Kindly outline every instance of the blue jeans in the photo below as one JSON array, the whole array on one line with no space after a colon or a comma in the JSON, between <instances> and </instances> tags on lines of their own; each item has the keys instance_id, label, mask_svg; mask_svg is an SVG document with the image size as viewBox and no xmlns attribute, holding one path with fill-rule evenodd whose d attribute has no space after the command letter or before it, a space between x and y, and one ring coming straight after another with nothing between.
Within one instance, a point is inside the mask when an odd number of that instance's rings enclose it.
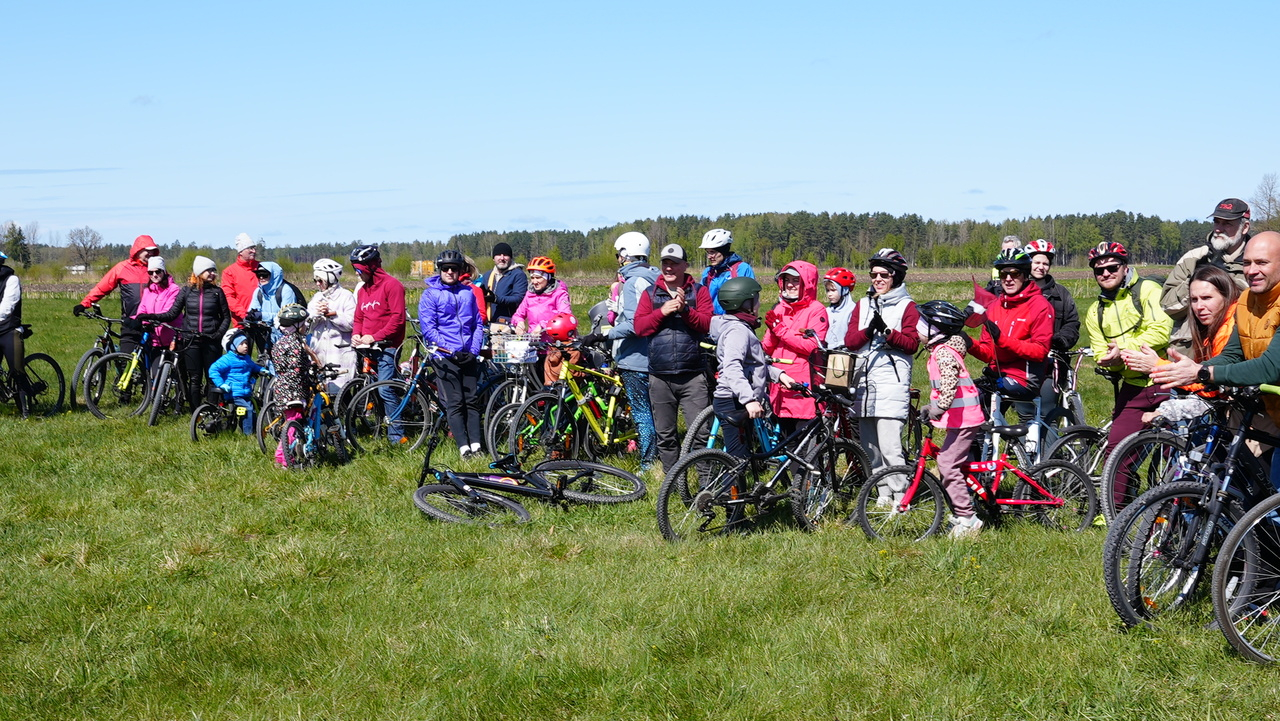
<instances>
[{"instance_id":1,"label":"blue jeans","mask_svg":"<svg viewBox=\"0 0 1280 721\"><path fill-rule=\"evenodd\" d=\"M255 431L255 415L251 399L247 397L232 398L233 405L237 407L242 407L246 409L245 413L241 421L241 430L243 434L253 436Z\"/></svg>"},{"instance_id":2,"label":"blue jeans","mask_svg":"<svg viewBox=\"0 0 1280 721\"><path fill-rule=\"evenodd\" d=\"M378 381L391 380L396 377L398 370L396 362L396 348L385 348L378 357L377 372ZM386 412L390 415L399 407L402 399L393 388L384 387L379 390ZM390 419L391 423L388 432L388 440L393 443L399 442L403 436L403 427L398 422L398 412Z\"/></svg>"}]
</instances>

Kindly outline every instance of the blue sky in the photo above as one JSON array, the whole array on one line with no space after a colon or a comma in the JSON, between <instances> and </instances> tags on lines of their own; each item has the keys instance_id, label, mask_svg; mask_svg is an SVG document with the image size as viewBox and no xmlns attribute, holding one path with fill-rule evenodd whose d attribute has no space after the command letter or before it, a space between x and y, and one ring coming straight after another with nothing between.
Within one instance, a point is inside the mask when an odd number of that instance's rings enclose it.
<instances>
[{"instance_id":1,"label":"blue sky","mask_svg":"<svg viewBox=\"0 0 1280 721\"><path fill-rule=\"evenodd\" d=\"M1098 2L1054 3L712 3L659 1L630 6L610 3L96 3L8 3L1 77L7 102L0 116L0 220L38 221L44 234L89 225L116 243L146 232L160 240L229 245L240 231L283 246L312 242L436 240L470 231L597 227L657 215L806 211L907 213L959 221L1119 209L1177 219L1206 216L1223 196L1250 197L1263 174L1280 170L1274 122L1278 102L1269 82L1277 59L1261 39L1280 19L1280 3Z\"/></svg>"}]
</instances>

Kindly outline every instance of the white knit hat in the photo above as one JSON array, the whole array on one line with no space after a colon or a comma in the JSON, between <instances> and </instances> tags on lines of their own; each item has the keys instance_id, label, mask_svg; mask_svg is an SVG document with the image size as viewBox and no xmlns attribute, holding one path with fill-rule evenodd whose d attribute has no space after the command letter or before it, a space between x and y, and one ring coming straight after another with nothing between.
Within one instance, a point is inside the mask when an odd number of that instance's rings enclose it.
<instances>
[{"instance_id":1,"label":"white knit hat","mask_svg":"<svg viewBox=\"0 0 1280 721\"><path fill-rule=\"evenodd\" d=\"M192 272L195 275L199 275L207 270L216 270L216 265L213 260L203 256L196 256L196 257L193 263Z\"/></svg>"},{"instance_id":2,"label":"white knit hat","mask_svg":"<svg viewBox=\"0 0 1280 721\"><path fill-rule=\"evenodd\" d=\"M235 239L235 244L236 252L238 253L249 248L253 248L258 244L246 233L239 233Z\"/></svg>"},{"instance_id":3,"label":"white knit hat","mask_svg":"<svg viewBox=\"0 0 1280 721\"><path fill-rule=\"evenodd\" d=\"M166 266L163 257L159 256L152 256L148 261L148 271L157 271L155 270L166 271Z\"/></svg>"}]
</instances>

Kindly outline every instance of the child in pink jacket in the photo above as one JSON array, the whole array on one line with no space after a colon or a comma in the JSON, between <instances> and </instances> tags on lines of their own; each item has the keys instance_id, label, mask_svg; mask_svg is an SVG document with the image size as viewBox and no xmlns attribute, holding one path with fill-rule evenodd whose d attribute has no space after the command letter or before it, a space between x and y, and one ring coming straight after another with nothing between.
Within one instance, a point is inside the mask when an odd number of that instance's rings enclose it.
<instances>
[{"instance_id":1,"label":"child in pink jacket","mask_svg":"<svg viewBox=\"0 0 1280 721\"><path fill-rule=\"evenodd\" d=\"M811 377L809 356L818 346L818 341L804 336L805 329L812 329L820 340L825 340L829 325L826 307L817 299L818 285L817 267L805 261L793 261L785 266L776 276L780 290L779 303L765 315L765 323L768 329L762 341L765 353L776 358L794 361L784 369L790 377L805 381ZM783 420L784 430L794 429L795 420L813 418L817 410L813 399L774 383L770 388L770 399L775 415Z\"/></svg>"}]
</instances>

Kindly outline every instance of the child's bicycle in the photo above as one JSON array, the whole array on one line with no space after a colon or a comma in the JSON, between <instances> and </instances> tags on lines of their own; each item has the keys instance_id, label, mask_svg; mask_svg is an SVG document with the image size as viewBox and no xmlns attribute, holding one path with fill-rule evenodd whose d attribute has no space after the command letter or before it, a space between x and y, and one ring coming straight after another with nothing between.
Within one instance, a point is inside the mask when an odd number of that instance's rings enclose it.
<instances>
[{"instance_id":1,"label":"child's bicycle","mask_svg":"<svg viewBox=\"0 0 1280 721\"><path fill-rule=\"evenodd\" d=\"M1089 528L1097 511L1097 501L1092 482L1080 468L1066 461L1050 460L1022 471L1003 450L996 459L966 463L966 483L975 497L975 508L984 520L997 523L1003 514L1033 514L1049 528L1082 531ZM936 476L926 468L929 461L936 460L940 447L933 440L930 425L915 466L890 466L873 475L862 487L855 512L859 524L869 539L922 539L940 532L949 500ZM989 422L983 430L1011 440L1026 436L1027 426L992 426ZM1011 496L1000 496L1000 485L1007 474L1017 481Z\"/></svg>"},{"instance_id":2,"label":"child's bicycle","mask_svg":"<svg viewBox=\"0 0 1280 721\"><path fill-rule=\"evenodd\" d=\"M486 524L492 526L527 522L531 515L519 502L501 494L512 494L535 498L566 507L568 502L603 504L614 504L638 500L644 497L647 488L641 479L623 470L595 462L570 460L544 461L528 471L523 471L516 456L509 455L490 464L490 472L477 473L457 472L447 468L435 468L430 459L441 438L434 434L428 443L417 488L413 495L415 506L427 516L446 522Z\"/></svg>"},{"instance_id":3,"label":"child's bicycle","mask_svg":"<svg viewBox=\"0 0 1280 721\"><path fill-rule=\"evenodd\" d=\"M257 401L250 397L251 408L235 404L229 394L215 389L217 400L204 402L192 413L189 426L191 441L196 442L209 439L224 432L241 429L242 423L251 412L257 414Z\"/></svg>"},{"instance_id":4,"label":"child's bicycle","mask_svg":"<svg viewBox=\"0 0 1280 721\"><path fill-rule=\"evenodd\" d=\"M350 459L350 453L347 444L347 435L342 421L335 411L333 402L326 389L327 381L337 377L343 373L337 364L330 363L322 367L317 374L317 380L308 413L302 419L285 422L280 432L280 441L284 450L285 466L290 469L298 469L313 466L325 455L332 455L337 464L344 464Z\"/></svg>"},{"instance_id":5,"label":"child's bicycle","mask_svg":"<svg viewBox=\"0 0 1280 721\"><path fill-rule=\"evenodd\" d=\"M101 323L102 331L94 341L94 345L81 356L74 369L70 383L69 406L74 409L77 397L83 397L84 390L84 381L88 371L101 357L118 352L118 341L120 334L112 326L122 320L105 317L99 304L94 302L81 316Z\"/></svg>"}]
</instances>

